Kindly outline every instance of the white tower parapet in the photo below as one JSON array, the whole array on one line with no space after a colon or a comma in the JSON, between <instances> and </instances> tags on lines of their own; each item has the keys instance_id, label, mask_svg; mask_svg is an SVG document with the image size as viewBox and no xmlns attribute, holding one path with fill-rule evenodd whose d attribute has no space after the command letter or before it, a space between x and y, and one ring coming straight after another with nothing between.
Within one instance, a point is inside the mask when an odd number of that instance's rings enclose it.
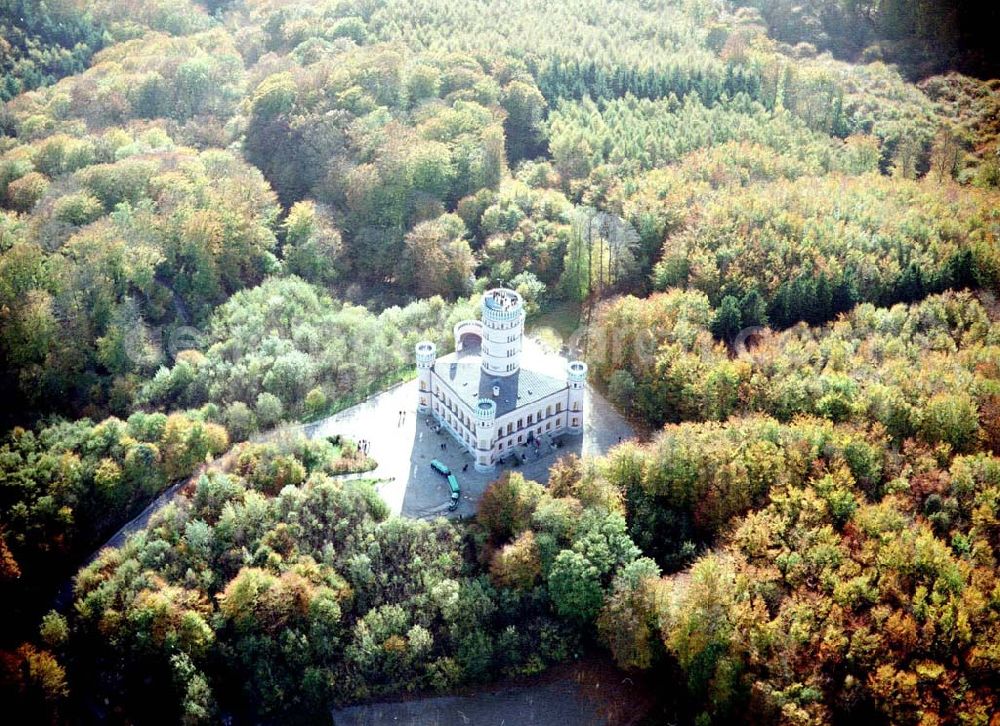
<instances>
[{"instance_id":1,"label":"white tower parapet","mask_svg":"<svg viewBox=\"0 0 1000 726\"><path fill-rule=\"evenodd\" d=\"M568 432L572 434L578 434L583 432L584 402L584 393L587 369L586 363L579 361L573 361L567 364L568 402L569 408L567 426Z\"/></svg>"},{"instance_id":2,"label":"white tower parapet","mask_svg":"<svg viewBox=\"0 0 1000 726\"><path fill-rule=\"evenodd\" d=\"M474 467L477 472L484 473L492 473L495 467L492 457L492 450L496 409L496 403L488 398L480 398L475 408L476 420L476 446Z\"/></svg>"},{"instance_id":3,"label":"white tower parapet","mask_svg":"<svg viewBox=\"0 0 1000 726\"><path fill-rule=\"evenodd\" d=\"M421 341L415 346L418 384L418 400L417 409L418 413L425 414L430 411L430 403L432 395L431 374L436 357L436 345L429 341Z\"/></svg>"},{"instance_id":4,"label":"white tower parapet","mask_svg":"<svg viewBox=\"0 0 1000 726\"><path fill-rule=\"evenodd\" d=\"M489 375L497 377L511 376L519 370L519 357L521 352L525 317L524 305L520 294L513 290L504 288L495 288L484 293L482 304L482 346L481 350L482 370Z\"/></svg>"}]
</instances>

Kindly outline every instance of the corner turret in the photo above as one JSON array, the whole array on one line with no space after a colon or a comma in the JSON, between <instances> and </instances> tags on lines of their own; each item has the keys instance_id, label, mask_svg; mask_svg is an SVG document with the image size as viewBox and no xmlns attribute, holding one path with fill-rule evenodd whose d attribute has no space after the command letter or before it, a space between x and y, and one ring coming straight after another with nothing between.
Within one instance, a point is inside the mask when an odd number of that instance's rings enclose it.
<instances>
[{"instance_id":1,"label":"corner turret","mask_svg":"<svg viewBox=\"0 0 1000 726\"><path fill-rule=\"evenodd\" d=\"M484 473L492 473L495 469L492 453L497 403L488 398L480 398L475 407L475 422L476 442L475 461L474 466L477 472Z\"/></svg>"},{"instance_id":2,"label":"corner turret","mask_svg":"<svg viewBox=\"0 0 1000 726\"><path fill-rule=\"evenodd\" d=\"M569 388L568 399L569 409L567 431L572 434L580 434L583 430L583 409L587 367L586 363L579 361L572 361L567 364L567 383Z\"/></svg>"},{"instance_id":3,"label":"corner turret","mask_svg":"<svg viewBox=\"0 0 1000 726\"><path fill-rule=\"evenodd\" d=\"M436 357L436 345L429 341L420 341L415 347L418 384L418 400L417 409L418 413L425 414L430 411L430 400L432 395L431 384L431 375Z\"/></svg>"}]
</instances>

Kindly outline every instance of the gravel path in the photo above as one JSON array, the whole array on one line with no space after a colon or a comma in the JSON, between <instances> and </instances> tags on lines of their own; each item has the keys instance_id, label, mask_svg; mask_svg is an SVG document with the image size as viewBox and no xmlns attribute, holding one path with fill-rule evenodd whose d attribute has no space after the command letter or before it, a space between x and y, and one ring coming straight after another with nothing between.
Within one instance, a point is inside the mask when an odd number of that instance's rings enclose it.
<instances>
[{"instance_id":1,"label":"gravel path","mask_svg":"<svg viewBox=\"0 0 1000 726\"><path fill-rule=\"evenodd\" d=\"M153 515L173 500L185 485L198 478L205 469L203 465L190 478L177 481L167 488L151 502L135 517L124 525L101 546L93 552L76 568L78 572L93 562L100 554L105 549L121 547L129 536L146 527L149 523ZM57 610L61 611L72 603L75 575L64 582L60 587L56 595L53 606Z\"/></svg>"}]
</instances>

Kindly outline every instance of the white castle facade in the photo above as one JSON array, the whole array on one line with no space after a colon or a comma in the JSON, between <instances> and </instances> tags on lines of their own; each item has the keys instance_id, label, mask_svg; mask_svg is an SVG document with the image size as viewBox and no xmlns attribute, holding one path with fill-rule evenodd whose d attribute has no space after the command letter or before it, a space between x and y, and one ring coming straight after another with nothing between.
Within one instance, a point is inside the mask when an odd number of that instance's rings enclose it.
<instances>
[{"instance_id":1,"label":"white castle facade","mask_svg":"<svg viewBox=\"0 0 1000 726\"><path fill-rule=\"evenodd\" d=\"M580 361L568 362L564 379L522 367L520 362L525 316L523 300L515 290L496 288L483 294L481 321L463 321L454 327L455 352L437 359L435 345L427 340L416 345L418 384L418 412L430 415L450 433L460 445L472 454L476 471L492 472L499 461L522 445L564 434L580 434L583 430L583 408L586 364Z\"/></svg>"}]
</instances>

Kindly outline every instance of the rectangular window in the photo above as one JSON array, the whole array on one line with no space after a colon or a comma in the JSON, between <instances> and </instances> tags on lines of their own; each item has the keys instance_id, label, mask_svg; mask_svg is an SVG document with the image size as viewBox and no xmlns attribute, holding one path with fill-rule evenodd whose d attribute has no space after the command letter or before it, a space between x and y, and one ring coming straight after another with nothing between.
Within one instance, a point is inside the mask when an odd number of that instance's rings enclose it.
<instances>
[{"instance_id":1,"label":"rectangular window","mask_svg":"<svg viewBox=\"0 0 1000 726\"><path fill-rule=\"evenodd\" d=\"M550 404L546 409L546 416L551 416L552 414L552 407Z\"/></svg>"},{"instance_id":2,"label":"rectangular window","mask_svg":"<svg viewBox=\"0 0 1000 726\"><path fill-rule=\"evenodd\" d=\"M499 448L497 449L502 451L504 447L503 442L500 442L498 447Z\"/></svg>"},{"instance_id":3,"label":"rectangular window","mask_svg":"<svg viewBox=\"0 0 1000 726\"><path fill-rule=\"evenodd\" d=\"M507 434L509 435L512 433L513 429L513 424L511 423L510 422L507 426Z\"/></svg>"},{"instance_id":4,"label":"rectangular window","mask_svg":"<svg viewBox=\"0 0 1000 726\"><path fill-rule=\"evenodd\" d=\"M557 401L556 406L556 413L561 413L562 409L562 403Z\"/></svg>"},{"instance_id":5,"label":"rectangular window","mask_svg":"<svg viewBox=\"0 0 1000 726\"><path fill-rule=\"evenodd\" d=\"M523 435L519 435L517 440L519 444L520 443L523 443Z\"/></svg>"},{"instance_id":6,"label":"rectangular window","mask_svg":"<svg viewBox=\"0 0 1000 726\"><path fill-rule=\"evenodd\" d=\"M529 426L533 424L534 420L534 415L530 413L527 417L527 423Z\"/></svg>"},{"instance_id":7,"label":"rectangular window","mask_svg":"<svg viewBox=\"0 0 1000 726\"><path fill-rule=\"evenodd\" d=\"M519 430L523 428L523 419L518 419L517 424L518 431Z\"/></svg>"},{"instance_id":8,"label":"rectangular window","mask_svg":"<svg viewBox=\"0 0 1000 726\"><path fill-rule=\"evenodd\" d=\"M549 422L546 425L546 431L547 431L551 430L552 424L553 423Z\"/></svg>"},{"instance_id":9,"label":"rectangular window","mask_svg":"<svg viewBox=\"0 0 1000 726\"><path fill-rule=\"evenodd\" d=\"M559 427L561 426L561 417L557 417L556 422L556 426Z\"/></svg>"}]
</instances>

